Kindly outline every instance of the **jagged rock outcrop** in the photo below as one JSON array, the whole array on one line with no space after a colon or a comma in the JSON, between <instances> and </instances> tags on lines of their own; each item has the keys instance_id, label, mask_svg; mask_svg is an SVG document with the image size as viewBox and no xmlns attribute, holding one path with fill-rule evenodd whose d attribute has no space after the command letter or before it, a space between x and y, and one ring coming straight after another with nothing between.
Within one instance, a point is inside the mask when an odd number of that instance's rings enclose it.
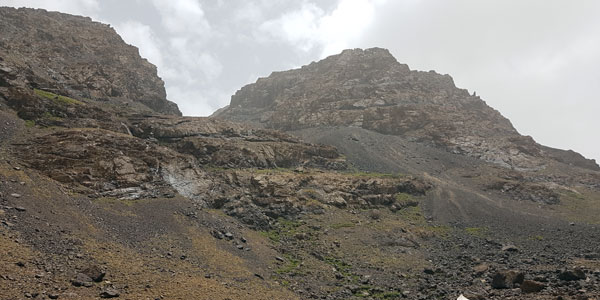
<instances>
[{"instance_id":1,"label":"jagged rock outcrop","mask_svg":"<svg viewBox=\"0 0 600 300\"><path fill-rule=\"evenodd\" d=\"M385 49L373 48L364 50L358 49L348 50L294 70L274 73L240 89L232 98L229 106L213 115L219 118L252 123L264 127L290 131L316 127L349 126L358 127L386 134L403 136L411 140L433 144L444 148L452 152L464 154L511 168L520 169L538 169L543 167L544 150L530 137L520 135L506 118L489 106L477 96L469 94L467 90L457 88L449 75L441 75L434 72L411 71L407 65L401 64Z\"/></svg>"},{"instance_id":2,"label":"jagged rock outcrop","mask_svg":"<svg viewBox=\"0 0 600 300\"><path fill-rule=\"evenodd\" d=\"M133 117L129 119L133 135L143 138L157 140L177 150L178 152L193 155L201 165L214 167L237 168L275 168L312 167L335 170L342 170L348 168L343 158L334 147L322 145L307 144L294 137L277 131L254 128L246 125L206 118L188 117L184 118L178 117L145 117L137 118Z\"/></svg>"},{"instance_id":3,"label":"jagged rock outcrop","mask_svg":"<svg viewBox=\"0 0 600 300\"><path fill-rule=\"evenodd\" d=\"M147 141L124 134L98 129L66 129L53 133L33 138L19 144L16 149L15 155L21 158L30 168L37 169L51 178L60 182L72 188L78 192L96 197L107 196L128 199L133 199L163 196L173 196L175 191L171 186L162 180L162 170L167 169L167 165L176 165L182 168L194 168L193 161L189 158L169 149Z\"/></svg>"},{"instance_id":4,"label":"jagged rock outcrop","mask_svg":"<svg viewBox=\"0 0 600 300\"><path fill-rule=\"evenodd\" d=\"M116 32L108 25L93 21L89 18L42 10L1 7L0 14L0 94L6 94L8 89L14 88L31 89L35 88L74 98L79 100L88 99L131 109L149 109L158 113L182 115L176 104L167 100L163 82L157 75L156 67L140 56L137 48L126 44Z\"/></svg>"}]
</instances>

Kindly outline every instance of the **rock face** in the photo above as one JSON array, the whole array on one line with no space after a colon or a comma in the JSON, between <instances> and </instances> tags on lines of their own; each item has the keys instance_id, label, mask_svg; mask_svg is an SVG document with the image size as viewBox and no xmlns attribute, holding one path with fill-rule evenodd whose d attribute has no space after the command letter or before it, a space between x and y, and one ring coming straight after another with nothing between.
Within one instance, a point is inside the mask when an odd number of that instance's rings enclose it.
<instances>
[{"instance_id":1,"label":"rock face","mask_svg":"<svg viewBox=\"0 0 600 300\"><path fill-rule=\"evenodd\" d=\"M307 144L292 136L275 131L255 128L241 124L206 118L155 117L151 118L145 117L138 118L134 117L130 119L132 134L138 137L157 140L165 143L179 152L192 155L198 159L200 164L216 167L237 168L273 168L312 167L341 170L346 168L345 162L334 147L321 145Z\"/></svg>"},{"instance_id":2,"label":"rock face","mask_svg":"<svg viewBox=\"0 0 600 300\"><path fill-rule=\"evenodd\" d=\"M274 73L240 89L232 98L230 106L216 113L216 117L230 120L248 122L270 128L291 131L314 127L348 126L366 129L386 134L403 136L415 141L430 143L456 153L464 154L507 167L518 169L538 169L544 166L540 159L545 153L531 137L522 136L514 129L509 120L490 107L477 96L468 94L467 90L457 88L449 75L441 75L434 72L411 71L407 65L401 64L384 48L346 50L339 54L294 70Z\"/></svg>"},{"instance_id":3,"label":"rock face","mask_svg":"<svg viewBox=\"0 0 600 300\"><path fill-rule=\"evenodd\" d=\"M129 105L142 104L155 112L170 114L181 115L176 104L167 100L163 82L157 75L156 67L140 56L137 48L126 44L110 25L94 22L88 18L41 10L25 9L17 9L2 7L0 13L0 87L8 87L35 88L74 98L108 102L118 105Z\"/></svg>"}]
</instances>

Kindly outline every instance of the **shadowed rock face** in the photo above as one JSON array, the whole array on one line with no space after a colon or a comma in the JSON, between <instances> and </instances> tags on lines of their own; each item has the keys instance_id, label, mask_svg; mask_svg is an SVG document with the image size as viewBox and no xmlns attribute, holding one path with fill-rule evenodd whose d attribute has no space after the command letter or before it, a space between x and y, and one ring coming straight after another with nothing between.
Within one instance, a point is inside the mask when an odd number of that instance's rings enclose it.
<instances>
[{"instance_id":1,"label":"shadowed rock face","mask_svg":"<svg viewBox=\"0 0 600 300\"><path fill-rule=\"evenodd\" d=\"M155 112L167 114L182 115L176 104L167 100L163 82L157 75L156 67L140 56L137 48L126 44L110 25L94 22L88 18L41 10L25 9L17 9L2 7L0 13L0 87L9 87L36 88L79 99L89 99L97 101L109 101L124 104L141 103Z\"/></svg>"},{"instance_id":2,"label":"shadowed rock face","mask_svg":"<svg viewBox=\"0 0 600 300\"><path fill-rule=\"evenodd\" d=\"M520 135L506 118L489 106L477 96L468 94L467 90L457 88L449 75L441 75L434 72L411 71L407 65L401 64L384 48L346 50L339 54L294 70L274 73L240 89L232 98L230 106L216 113L216 117L238 121L249 122L269 128L291 131L309 128L337 126L358 127L386 134L406 137L414 141L429 143L442 147L452 152L468 155L511 168L522 169L543 169L545 153L531 137Z\"/></svg>"}]
</instances>

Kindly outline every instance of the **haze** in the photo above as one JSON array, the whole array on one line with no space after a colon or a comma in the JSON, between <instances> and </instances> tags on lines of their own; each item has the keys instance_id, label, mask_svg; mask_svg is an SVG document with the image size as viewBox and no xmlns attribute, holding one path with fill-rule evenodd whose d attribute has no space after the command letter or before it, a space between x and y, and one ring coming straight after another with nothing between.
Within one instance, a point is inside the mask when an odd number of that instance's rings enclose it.
<instances>
[{"instance_id":1,"label":"haze","mask_svg":"<svg viewBox=\"0 0 600 300\"><path fill-rule=\"evenodd\" d=\"M417 70L434 70L452 75L457 86L475 91L489 104L511 120L520 133L533 136L536 141L549 146L577 151L590 158L600 159L599 119L600 103L597 98L600 92L600 1L553 1L545 0L525 1L439 0L435 1L337 0L318 1L268 0L249 1L233 0L223 1L171 0L103 0L21 1L1 0L0 6L32 7L90 16L95 20L111 24L125 41L140 48L141 55L158 66L159 75L165 80L169 100L176 101L185 115L205 116L229 103L230 96L241 87L275 71L295 68L347 48L387 47L398 60Z\"/></svg>"}]
</instances>

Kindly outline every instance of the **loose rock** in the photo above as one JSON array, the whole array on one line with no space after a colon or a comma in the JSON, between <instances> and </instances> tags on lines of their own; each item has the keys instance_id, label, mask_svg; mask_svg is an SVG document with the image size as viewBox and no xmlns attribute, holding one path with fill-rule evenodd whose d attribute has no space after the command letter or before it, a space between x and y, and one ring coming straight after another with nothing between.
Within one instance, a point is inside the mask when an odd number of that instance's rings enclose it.
<instances>
[{"instance_id":1,"label":"loose rock","mask_svg":"<svg viewBox=\"0 0 600 300\"><path fill-rule=\"evenodd\" d=\"M544 284L540 282L529 280L524 280L522 284L520 286L522 292L525 293L535 293L539 292L545 288Z\"/></svg>"},{"instance_id":2,"label":"loose rock","mask_svg":"<svg viewBox=\"0 0 600 300\"><path fill-rule=\"evenodd\" d=\"M492 281L491 286L496 289L512 288L516 284L521 284L524 279L524 274L520 272L514 271L503 271L495 273L492 277Z\"/></svg>"},{"instance_id":3,"label":"loose rock","mask_svg":"<svg viewBox=\"0 0 600 300\"><path fill-rule=\"evenodd\" d=\"M576 269L563 271L558 275L559 279L567 281L573 281L586 279L586 275L585 274L581 269L577 268Z\"/></svg>"},{"instance_id":4,"label":"loose rock","mask_svg":"<svg viewBox=\"0 0 600 300\"><path fill-rule=\"evenodd\" d=\"M106 288L101 291L100 296L102 298L115 298L120 296L120 294L116 289L112 288Z\"/></svg>"},{"instance_id":5,"label":"loose rock","mask_svg":"<svg viewBox=\"0 0 600 300\"><path fill-rule=\"evenodd\" d=\"M86 275L94 281L97 282L101 282L103 279L106 273L100 269L101 268L95 265L92 265L87 268L81 272L81 273Z\"/></svg>"}]
</instances>

